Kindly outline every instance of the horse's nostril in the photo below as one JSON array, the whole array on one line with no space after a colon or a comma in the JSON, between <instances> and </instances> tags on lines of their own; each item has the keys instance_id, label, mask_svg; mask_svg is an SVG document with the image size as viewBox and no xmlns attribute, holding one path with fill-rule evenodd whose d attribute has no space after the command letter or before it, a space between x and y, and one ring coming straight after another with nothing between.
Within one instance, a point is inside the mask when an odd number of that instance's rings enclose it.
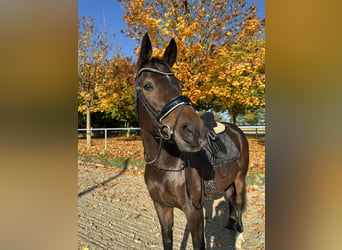
<instances>
[{"instance_id":1,"label":"horse's nostril","mask_svg":"<svg viewBox=\"0 0 342 250\"><path fill-rule=\"evenodd\" d=\"M196 126L187 122L186 122L181 125L181 129L180 133L182 138L188 143L192 144L196 144L196 140L198 139L199 132Z\"/></svg>"},{"instance_id":2,"label":"horse's nostril","mask_svg":"<svg viewBox=\"0 0 342 250\"><path fill-rule=\"evenodd\" d=\"M206 135L198 124L191 122L185 122L181 124L179 129L180 135L184 142L193 147L201 147L205 146L205 142L204 139L206 139Z\"/></svg>"},{"instance_id":3,"label":"horse's nostril","mask_svg":"<svg viewBox=\"0 0 342 250\"><path fill-rule=\"evenodd\" d=\"M182 124L181 129L182 135L188 138L193 136L194 133L192 128L190 124L189 126L189 123L186 122Z\"/></svg>"}]
</instances>

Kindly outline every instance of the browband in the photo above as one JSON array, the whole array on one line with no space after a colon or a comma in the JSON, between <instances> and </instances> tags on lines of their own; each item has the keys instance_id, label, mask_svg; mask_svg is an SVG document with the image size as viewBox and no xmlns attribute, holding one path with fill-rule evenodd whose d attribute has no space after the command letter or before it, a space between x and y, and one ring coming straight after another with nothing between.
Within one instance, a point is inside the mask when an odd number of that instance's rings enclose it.
<instances>
[{"instance_id":1,"label":"browband","mask_svg":"<svg viewBox=\"0 0 342 250\"><path fill-rule=\"evenodd\" d=\"M140 69L136 76L136 79L139 78L139 77L142 73L146 71L148 72L152 72L157 73L163 75L171 76L174 75L174 72L165 72L157 70L158 69L148 68L147 67L145 68Z\"/></svg>"}]
</instances>

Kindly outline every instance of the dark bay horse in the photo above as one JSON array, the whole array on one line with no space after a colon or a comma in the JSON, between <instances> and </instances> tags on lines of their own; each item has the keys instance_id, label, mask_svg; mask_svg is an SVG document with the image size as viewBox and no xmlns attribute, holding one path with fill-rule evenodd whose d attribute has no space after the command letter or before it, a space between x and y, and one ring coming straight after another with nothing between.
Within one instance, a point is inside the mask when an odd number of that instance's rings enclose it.
<instances>
[{"instance_id":1,"label":"dark bay horse","mask_svg":"<svg viewBox=\"0 0 342 250\"><path fill-rule=\"evenodd\" d=\"M150 195L153 201L162 228L162 238L164 249L172 249L173 243L173 211L175 207L181 209L186 216L188 227L191 233L194 249L205 249L203 204L204 200L204 193L203 188L210 178L211 168L204 163L198 152L206 146L208 130L193 108L190 99L182 94L182 84L174 75L171 69L176 59L177 47L174 38L170 42L161 58L152 57L152 47L149 37L146 33L143 38L138 63L138 71L135 82L136 105L145 154L146 165L144 177ZM245 190L245 177L247 173L249 158L248 143L240 128L225 122L225 131L236 145L240 153L240 157L235 161L216 167L214 176L216 188L211 190L209 195L224 192L230 204L230 217L227 227L239 233L243 232L242 213L246 203Z\"/></svg>"}]
</instances>

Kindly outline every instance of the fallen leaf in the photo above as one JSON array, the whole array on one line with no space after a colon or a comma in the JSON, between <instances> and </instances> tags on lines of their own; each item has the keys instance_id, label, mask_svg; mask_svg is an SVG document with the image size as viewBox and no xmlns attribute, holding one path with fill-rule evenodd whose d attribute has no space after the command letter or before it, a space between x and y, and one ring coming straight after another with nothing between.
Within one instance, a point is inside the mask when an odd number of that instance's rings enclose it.
<instances>
[{"instance_id":1,"label":"fallen leaf","mask_svg":"<svg viewBox=\"0 0 342 250\"><path fill-rule=\"evenodd\" d=\"M251 225L257 228L261 228L263 226L259 225L261 224L255 223Z\"/></svg>"},{"instance_id":2,"label":"fallen leaf","mask_svg":"<svg viewBox=\"0 0 342 250\"><path fill-rule=\"evenodd\" d=\"M147 208L144 206L142 206L138 208L140 209L138 210L143 211L147 211Z\"/></svg>"},{"instance_id":3,"label":"fallen leaf","mask_svg":"<svg viewBox=\"0 0 342 250\"><path fill-rule=\"evenodd\" d=\"M217 242L216 245L218 247L223 247L225 245L224 241L219 241L221 242Z\"/></svg>"},{"instance_id":4,"label":"fallen leaf","mask_svg":"<svg viewBox=\"0 0 342 250\"><path fill-rule=\"evenodd\" d=\"M219 210L218 213L220 215L222 215L226 213L227 212L223 210Z\"/></svg>"}]
</instances>

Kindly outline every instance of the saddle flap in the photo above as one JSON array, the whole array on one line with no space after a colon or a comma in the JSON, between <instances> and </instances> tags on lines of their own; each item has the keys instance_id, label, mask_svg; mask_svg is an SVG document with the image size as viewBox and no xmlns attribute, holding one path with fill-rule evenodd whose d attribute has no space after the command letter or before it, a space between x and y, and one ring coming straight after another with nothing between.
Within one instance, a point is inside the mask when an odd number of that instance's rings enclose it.
<instances>
[{"instance_id":1,"label":"saddle flap","mask_svg":"<svg viewBox=\"0 0 342 250\"><path fill-rule=\"evenodd\" d=\"M233 141L229 136L227 133L220 133L222 134L218 134L215 140L208 139L208 147L204 148L202 156L205 160L209 162L211 166L216 167L236 160L240 157L240 153L237 147ZM215 148L215 150L211 149Z\"/></svg>"},{"instance_id":2,"label":"saddle flap","mask_svg":"<svg viewBox=\"0 0 342 250\"><path fill-rule=\"evenodd\" d=\"M208 162L213 167L225 164L236 160L240 157L240 153L237 147L233 141L228 134L223 132L226 130L226 126L222 123L216 122L214 119L214 115L210 112L206 112L200 117L204 122L209 131L207 138L208 142L208 146L202 150L202 158Z\"/></svg>"}]
</instances>

